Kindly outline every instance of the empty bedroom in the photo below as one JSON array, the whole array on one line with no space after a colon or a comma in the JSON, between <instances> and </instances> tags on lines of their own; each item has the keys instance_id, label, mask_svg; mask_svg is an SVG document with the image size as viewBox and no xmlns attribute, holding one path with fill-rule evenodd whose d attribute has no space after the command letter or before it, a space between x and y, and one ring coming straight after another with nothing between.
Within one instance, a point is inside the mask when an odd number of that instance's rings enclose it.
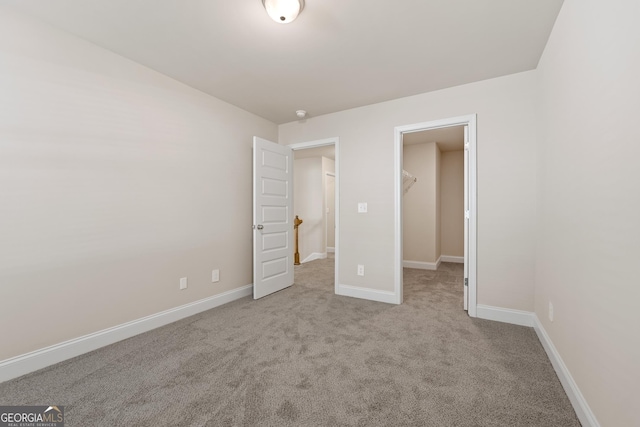
<instances>
[{"instance_id":1,"label":"empty bedroom","mask_svg":"<svg viewBox=\"0 0 640 427\"><path fill-rule=\"evenodd\" d=\"M291 0L0 0L0 425L97 426L556 426L623 427L640 425L638 398L640 339L632 332L640 317L633 305L640 297L635 270L640 232L634 213L640 210L637 123L640 112L640 3L636 0L405 0L389 1Z\"/></svg>"}]
</instances>

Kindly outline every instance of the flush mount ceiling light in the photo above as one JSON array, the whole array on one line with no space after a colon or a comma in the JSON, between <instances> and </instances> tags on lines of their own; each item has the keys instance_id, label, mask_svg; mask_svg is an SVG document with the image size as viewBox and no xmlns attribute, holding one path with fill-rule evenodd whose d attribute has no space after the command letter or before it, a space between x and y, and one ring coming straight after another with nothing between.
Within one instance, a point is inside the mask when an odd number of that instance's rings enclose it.
<instances>
[{"instance_id":1,"label":"flush mount ceiling light","mask_svg":"<svg viewBox=\"0 0 640 427\"><path fill-rule=\"evenodd\" d=\"M284 24L289 23L296 19L299 14L303 9L305 4L304 0L261 0L269 16L276 22Z\"/></svg>"}]
</instances>

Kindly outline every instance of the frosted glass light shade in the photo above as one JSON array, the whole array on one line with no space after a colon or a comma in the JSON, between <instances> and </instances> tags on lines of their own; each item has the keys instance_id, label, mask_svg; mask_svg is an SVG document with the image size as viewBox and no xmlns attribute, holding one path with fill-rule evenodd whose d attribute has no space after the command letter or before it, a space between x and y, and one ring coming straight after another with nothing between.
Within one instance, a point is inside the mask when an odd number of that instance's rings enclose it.
<instances>
[{"instance_id":1,"label":"frosted glass light shade","mask_svg":"<svg viewBox=\"0 0 640 427\"><path fill-rule=\"evenodd\" d=\"M265 8L269 16L276 22L284 24L289 23L295 20L304 7L304 0L262 0Z\"/></svg>"}]
</instances>

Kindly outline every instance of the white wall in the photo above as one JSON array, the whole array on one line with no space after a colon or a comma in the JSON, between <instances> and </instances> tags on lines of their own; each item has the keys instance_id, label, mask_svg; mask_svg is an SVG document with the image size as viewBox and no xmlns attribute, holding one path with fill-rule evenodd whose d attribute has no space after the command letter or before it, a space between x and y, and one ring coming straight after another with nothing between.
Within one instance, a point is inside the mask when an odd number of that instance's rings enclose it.
<instances>
[{"instance_id":1,"label":"white wall","mask_svg":"<svg viewBox=\"0 0 640 427\"><path fill-rule=\"evenodd\" d=\"M640 113L640 25L640 3L636 0L566 0L539 65L540 119L538 218L537 227L538 240L536 274L535 311L599 422L603 426L640 426L640 413L637 408L640 378L640 335L636 329L640 324L638 273L640 230L637 214L640 210L640 147L638 135L638 117ZM552 323L548 318L549 301L554 305L555 317Z\"/></svg>"},{"instance_id":2,"label":"white wall","mask_svg":"<svg viewBox=\"0 0 640 427\"><path fill-rule=\"evenodd\" d=\"M325 220L324 225L324 234L325 238L323 244L323 252L327 252L327 248L333 248L335 251L335 161L333 158L329 158L322 156L323 186L324 203L323 210ZM328 177L329 173L332 179L329 182ZM331 182L331 186L329 189L327 183ZM335 146L334 148L334 157L335 155Z\"/></svg>"},{"instance_id":3,"label":"white wall","mask_svg":"<svg viewBox=\"0 0 640 427\"><path fill-rule=\"evenodd\" d=\"M0 305L0 360L67 340L252 283L251 178L251 144L253 135L276 140L276 125L70 35L4 9L0 13ZM220 267L221 283L211 284L211 269ZM179 277L189 277L189 289L179 291Z\"/></svg>"},{"instance_id":4,"label":"white wall","mask_svg":"<svg viewBox=\"0 0 640 427\"><path fill-rule=\"evenodd\" d=\"M448 151L441 153L441 184L440 188L441 200L440 206L441 218L441 251L443 256L451 256L464 257L464 150Z\"/></svg>"},{"instance_id":5,"label":"white wall","mask_svg":"<svg viewBox=\"0 0 640 427\"><path fill-rule=\"evenodd\" d=\"M478 113L478 300L481 304L529 311L533 311L533 298L535 235L536 109L533 101L536 88L536 72L532 71L311 118L279 126L279 143L287 144L338 136L340 140L340 230L339 275L343 284L369 289L393 292L394 274L394 127L445 118ZM368 214L357 214L357 202L368 202ZM365 264L365 277L357 276L357 264Z\"/></svg>"},{"instance_id":6,"label":"white wall","mask_svg":"<svg viewBox=\"0 0 640 427\"><path fill-rule=\"evenodd\" d=\"M403 197L403 255L404 261L415 263L436 264L441 255L464 257L464 154L462 150L447 152L441 152L436 142L404 145L403 152L403 168L419 179Z\"/></svg>"},{"instance_id":7,"label":"white wall","mask_svg":"<svg viewBox=\"0 0 640 427\"><path fill-rule=\"evenodd\" d=\"M325 216L326 206L326 188L325 177L326 173L335 173L335 164L334 160L321 156L298 159L294 160L294 214L304 221L298 228L300 262L311 261L326 256L326 220Z\"/></svg>"},{"instance_id":8,"label":"white wall","mask_svg":"<svg viewBox=\"0 0 640 427\"><path fill-rule=\"evenodd\" d=\"M313 158L295 159L294 164L294 214L304 221L298 228L299 253L301 262L305 261L309 256L326 252L324 244L325 238L324 203L324 187L322 157L311 157Z\"/></svg>"},{"instance_id":9,"label":"white wall","mask_svg":"<svg viewBox=\"0 0 640 427\"><path fill-rule=\"evenodd\" d=\"M436 260L440 258L441 254L441 213L440 209L441 201L441 152L437 144L435 147L435 155L436 159L435 164L435 235L435 254Z\"/></svg>"},{"instance_id":10,"label":"white wall","mask_svg":"<svg viewBox=\"0 0 640 427\"><path fill-rule=\"evenodd\" d=\"M439 149L435 142L405 145L403 151L403 168L419 179L403 197L403 260L410 262L436 263L440 256L439 245L439 205L438 200L439 190L438 157Z\"/></svg>"}]
</instances>

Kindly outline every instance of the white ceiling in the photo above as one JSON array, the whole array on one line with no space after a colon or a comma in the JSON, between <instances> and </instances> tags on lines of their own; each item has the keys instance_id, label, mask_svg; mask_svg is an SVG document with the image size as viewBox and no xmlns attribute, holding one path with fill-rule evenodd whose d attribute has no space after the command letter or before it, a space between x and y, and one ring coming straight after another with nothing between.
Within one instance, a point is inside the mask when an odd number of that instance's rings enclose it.
<instances>
[{"instance_id":1,"label":"white ceiling","mask_svg":"<svg viewBox=\"0 0 640 427\"><path fill-rule=\"evenodd\" d=\"M1 0L0 4L25 12L230 103L277 123L296 121L295 110L306 109L310 117L528 70L535 69L563 0L306 0L306 7L295 22L284 25L272 22L259 0Z\"/></svg>"},{"instance_id":2,"label":"white ceiling","mask_svg":"<svg viewBox=\"0 0 640 427\"><path fill-rule=\"evenodd\" d=\"M326 157L332 160L335 160L335 145L327 145L329 146L324 146L306 149L294 150L294 159L300 159L316 157Z\"/></svg>"},{"instance_id":3,"label":"white ceiling","mask_svg":"<svg viewBox=\"0 0 640 427\"><path fill-rule=\"evenodd\" d=\"M408 133L403 134L403 144L408 145L436 142L441 152L455 151L464 149L464 126L454 126L428 130L424 131Z\"/></svg>"}]
</instances>

